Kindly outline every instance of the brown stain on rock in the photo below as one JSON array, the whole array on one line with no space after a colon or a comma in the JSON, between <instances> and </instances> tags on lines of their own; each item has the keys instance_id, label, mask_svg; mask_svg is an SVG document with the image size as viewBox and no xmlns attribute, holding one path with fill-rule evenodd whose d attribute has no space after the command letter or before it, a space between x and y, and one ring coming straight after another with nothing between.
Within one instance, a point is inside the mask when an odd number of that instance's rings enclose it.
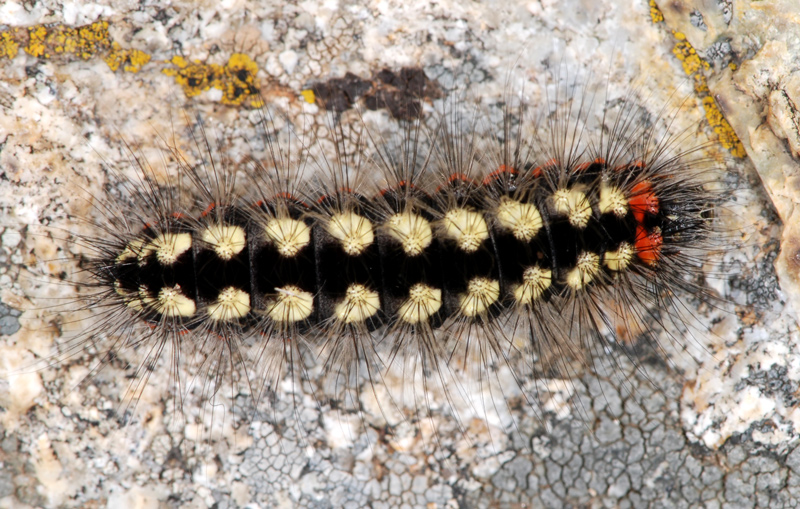
<instances>
[{"instance_id":1,"label":"brown stain on rock","mask_svg":"<svg viewBox=\"0 0 800 509\"><path fill-rule=\"evenodd\" d=\"M363 98L363 105L369 110L387 109L394 119L411 120L419 117L422 111L422 102L441 97L442 93L437 83L427 77L421 68L405 67L397 71L384 68L366 79L348 72L343 78L335 78L312 85L309 89L312 93L310 102L319 102L322 107L329 111L342 112L352 107Z\"/></svg>"}]
</instances>

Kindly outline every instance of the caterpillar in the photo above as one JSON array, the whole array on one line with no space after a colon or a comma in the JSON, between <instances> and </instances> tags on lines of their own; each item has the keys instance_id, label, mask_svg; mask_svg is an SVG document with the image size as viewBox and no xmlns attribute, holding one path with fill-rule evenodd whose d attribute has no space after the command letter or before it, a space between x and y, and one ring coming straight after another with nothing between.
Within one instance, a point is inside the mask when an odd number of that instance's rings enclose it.
<instances>
[{"instance_id":1,"label":"caterpillar","mask_svg":"<svg viewBox=\"0 0 800 509\"><path fill-rule=\"evenodd\" d=\"M570 401L572 379L610 363L612 376L626 378L627 357L639 364L634 344L652 342L657 350L696 342L679 294L715 304L700 269L725 233L718 225L721 196L710 187L718 169L686 132L660 135L671 119L645 113L634 93L593 104L593 95L562 83L556 89L569 91L534 112L508 98L491 113L456 94L425 109L425 116L383 129L381 111L332 115L325 125L333 140L305 140L268 107L253 114L262 134L247 140L245 156L227 152L226 141L213 133L225 127L187 114L186 128L164 142L163 154L144 157L134 148L126 148L129 165L108 168L109 186L86 194L95 202L88 215L94 235L78 234L68 243L88 253L78 261L85 274L60 277L83 284L84 300L63 307L92 309L92 325L69 335L70 323L51 316L52 324L65 329L55 357L43 356L48 378L61 366L56 383L79 386L69 396L89 400L64 407L95 427L107 429L118 419L137 423L118 434L159 426L160 406L178 428L167 432L176 452L194 442L197 450L170 453L189 460L187 470L202 471L195 459L227 442L245 448L249 438L274 428L289 451L296 440L310 452L323 432L331 450L411 450L420 443L446 464L455 450L498 450L513 436L535 445L539 431L531 431L529 413L545 426L570 409L583 412L579 398ZM431 263L419 281L441 281L442 306L456 311L423 321L400 320L403 301L388 308L379 294L387 289L382 269L374 281L380 310L362 320L332 319L339 299L328 298L330 314L311 318L319 307L317 254L349 230L372 232L377 263L386 266L390 253L410 264ZM310 300L295 289L247 299L260 313L239 313L244 300L234 284L212 286L209 294L234 296L217 302L196 290L184 301L175 284L200 285L195 267L166 284L177 246L193 267L201 259L221 268L202 282L233 281L222 253L246 253L248 267L260 248L289 267L307 231L305 271L282 268L276 275L308 275ZM497 287L500 295L462 300L453 288L460 267L468 267L487 280L476 287ZM460 246L445 218L451 208L462 209L481 242L473 253ZM532 259L539 268L530 271L549 287L515 285L510 270ZM311 313L303 320L280 320L294 310L270 316L282 297L291 303L310 303ZM611 231L629 245L615 267ZM582 273L563 260L578 260L580 246L589 253ZM148 285L149 273L167 290L164 302ZM663 241L642 245L640 231L659 233ZM109 393L107 377L129 391ZM254 287L251 269L238 285ZM416 255L428 238L429 260ZM397 235L428 229L430 236ZM361 235L349 237L357 249ZM567 199L556 201L559 188ZM309 422L307 415L326 416Z\"/></svg>"},{"instance_id":2,"label":"caterpillar","mask_svg":"<svg viewBox=\"0 0 800 509\"><path fill-rule=\"evenodd\" d=\"M0 459L6 480L12 476L19 502L33 505L242 505L349 501L353 506L383 500L387 505L400 505L397 485L410 506L428 503L474 506L523 500L531 505L625 503L619 500L669 500L667 505L708 499L735 482L742 449L755 457L741 465L773 459L782 465L785 448L774 458L759 458L748 433L740 441L733 431L750 432L755 441L789 440L778 384L791 393L791 350L774 348L772 357L785 357L784 371L769 369L763 354L739 355L764 336L780 344L772 318L753 309L754 303L780 307L771 274L774 240L755 255L763 258L739 264L743 250L717 224L716 194L705 185L724 185L740 198L746 188L761 188L746 172L720 171L723 180L717 184L717 165L691 153L664 168L680 175L687 165L698 194L711 198L706 229L681 256L694 251L693 264L675 268L680 287L659 278L661 294L629 307L615 303L614 295L631 295L624 281L648 282L648 277L604 278L590 282L591 298L570 301L585 324L550 313L552 301L524 314L505 301L498 315L490 314L486 323L451 322L432 329L445 355L420 356L420 333L395 329L387 336L388 323L358 338L376 347L377 370L364 374L367 360L347 359L347 351L328 341L323 322L316 326L321 332L299 330L288 350L255 329L229 337L240 340L238 351L252 353L250 358L232 358L220 338L227 332L208 323L185 334L167 333L112 300L89 308L73 296L104 289L74 270L103 255L93 248L111 218L129 216L115 232L130 241L143 233L145 223L185 212L191 225L207 221L198 219L212 200L203 194L214 185L195 184L177 161L184 156L190 169L212 158L202 146L168 142L178 150L151 151L155 134L167 132L160 99L143 103L145 97L163 97L175 82L160 75L161 68L111 75L101 62L54 64L22 53L5 67L3 126L15 113L19 119L2 144L1 200L11 227L0 226L2 303L25 310L22 333L4 338L0 371L21 361L15 355L40 355L47 367L30 376L0 380L0 419L5 430ZM518 51L521 39L527 76L540 75L541 66L559 60L623 68L636 75L658 71L658 88L669 90L673 41L646 22L647 4L632 4L626 9L595 9L588 18L568 4L526 3L524 8L488 9L474 3L466 13L459 4L409 10L392 3L360 7L304 4L302 16L288 3L282 11L235 10L233 15L214 7L162 10L155 4L119 10L132 39L118 39L123 47L152 51L155 60L181 55L188 61L226 62L226 38L217 30L230 20L236 50L244 49L259 64L258 76L290 95L291 118L320 116L296 94L312 80L347 72L370 76L366 69L421 61L428 75L440 78L456 59L465 59L472 88L493 111L420 128L419 143L403 133L396 147L379 137L371 123L379 115L363 113L376 143L340 143L354 156L364 152L417 155L423 162L430 155L418 187L432 196L447 173L437 173L444 142L463 148L471 144L479 160L470 172L477 195L487 174L512 160L516 138L501 131L521 128L523 145L547 149L519 159L533 166L515 168L521 174L565 154L554 141L573 131L589 162L615 131L613 116L593 125L579 121L559 130L546 109L541 122L522 122L493 104L503 86L491 78ZM340 164L334 148L314 163L286 161L287 186L259 182L264 177L246 159L257 159L269 172L271 157L249 147L263 142L246 128L256 113L214 105L216 89L195 98L208 128L219 175L236 176L236 190L260 184L261 192L217 193L251 211L256 196L299 185L295 195L311 206L327 187L314 183L314 172L331 179ZM370 202L390 185L385 166L398 167L397 161L352 163L341 173L358 175L354 187ZM655 116L637 115L619 143L642 142L651 134L652 147L667 147L674 155L697 146L690 130L672 144L656 141ZM330 384L320 381L319 371L361 376L360 390L350 401L326 399ZM454 332L461 323L503 341L498 350L491 343L458 343ZM759 412L737 398L760 387L783 412L774 418L761 398ZM691 445L675 454L677 447L696 440L715 448L732 436L731 461ZM636 378L630 385L635 394L620 403L616 385L605 385L604 368L617 378ZM719 321L710 291L739 301L740 307ZM267 385L281 377L284 364L299 369L273 393L225 377ZM701 107L680 107L676 125L703 124ZM591 115L636 102L637 98L611 99L591 107ZM685 69L704 56L681 39ZM742 224L777 228L775 216L748 217ZM410 499L408 475L434 494ZM195 405L189 401L193 381L213 404ZM697 357L680 351L694 342L712 345ZM93 150L110 153L111 168L100 170ZM715 266L707 251L726 250L726 265ZM524 322L546 326L534 344ZM136 188L166 204L163 209L136 197ZM641 343L679 352L648 356ZM424 376L408 376L430 359L436 362ZM687 332L684 321L696 315L705 323ZM702 485L710 487L696 496L698 463L703 466ZM386 398L384 391L407 387L413 400L403 394ZM179 430L165 429L161 420L177 416ZM33 284L24 275L18 278L14 267L31 268ZM191 451L184 440L210 434ZM38 129L25 127L31 115L41 115ZM42 223L51 235L18 225ZM37 309L46 316L41 325L29 322ZM580 103L581 93L569 91L563 99ZM351 424L360 428L348 438L340 430ZM120 427L114 418L132 416L133 423ZM492 225L488 201L478 203ZM355 27L341 37L334 25ZM678 365L671 369L658 364L663 357ZM119 137L136 147L120 151ZM619 40L634 43L623 52L618 51ZM604 313L580 311L595 303ZM217 432L204 431L210 421L220 425ZM65 312L48 309L57 298ZM115 320L103 313L114 302ZM636 410L634 401L648 406L644 415ZM180 356L173 356L172 340L178 341ZM130 412L123 399L129 383ZM251 49L247 31L260 43ZM462 373L462 365L471 363L472 373ZM418 420L413 409L431 416ZM708 281L701 274L724 274ZM466 408L459 397L473 396Z\"/></svg>"},{"instance_id":3,"label":"caterpillar","mask_svg":"<svg viewBox=\"0 0 800 509\"><path fill-rule=\"evenodd\" d=\"M85 296L85 306L97 311L96 325L76 335L56 358L62 360L99 341L100 368L131 349L137 351L128 401L135 404L154 372L167 367L179 400L196 385L205 399L213 398L228 378L243 382L256 400L281 398L274 393L287 375L299 387L316 360L335 387L358 388L364 379L374 388L391 368L400 371L410 387L421 382L424 394L413 394L416 410L430 408L429 383L436 383L449 403L468 394L464 379L489 385L496 366L507 368L514 389L538 413L533 396L522 390L526 379L572 373L572 363L590 360L663 320L656 311L678 312L670 294L681 291L709 298L698 278L715 219L716 196L704 187L710 161L694 155L700 147L681 148L686 136L657 138L657 121L644 125L630 96L617 109L608 101L599 137L588 136L587 102L556 102L537 125L523 108L504 108L501 134L480 138L480 112L460 112L452 99L423 119L402 122L400 133L385 139L362 125L353 142L340 121L330 117L334 157L310 156L311 144L277 128L268 108L260 116L266 157L235 162L216 148L201 123L191 119L194 159L175 142L166 144L166 157L179 171L161 186L154 168L131 149L130 158L138 179L128 185L126 202L99 200L98 236L78 239L94 253L84 264L93 292ZM489 391L493 406L503 402L499 377ZM193 365L195 380L181 380L184 364ZM317 181L302 178L308 165L317 166ZM400 406L404 396L389 396L390 406ZM247 192L236 179L242 172L247 178ZM356 406L362 395L349 393Z\"/></svg>"}]
</instances>

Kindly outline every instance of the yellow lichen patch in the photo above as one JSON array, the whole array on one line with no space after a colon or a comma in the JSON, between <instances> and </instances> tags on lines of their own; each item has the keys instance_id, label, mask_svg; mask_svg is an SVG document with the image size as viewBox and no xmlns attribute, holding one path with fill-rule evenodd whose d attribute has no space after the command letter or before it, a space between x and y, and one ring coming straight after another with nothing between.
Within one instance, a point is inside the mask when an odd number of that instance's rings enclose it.
<instances>
[{"instance_id":1,"label":"yellow lichen patch","mask_svg":"<svg viewBox=\"0 0 800 509\"><path fill-rule=\"evenodd\" d=\"M19 53L19 43L16 38L17 30L12 31L0 32L0 59L5 58L12 59Z\"/></svg>"},{"instance_id":2,"label":"yellow lichen patch","mask_svg":"<svg viewBox=\"0 0 800 509\"><path fill-rule=\"evenodd\" d=\"M678 41L673 48L673 54L682 62L685 73L690 76L694 76L698 72L702 70L708 70L711 66L699 56L696 51L688 41L683 33L674 31L674 35Z\"/></svg>"},{"instance_id":3,"label":"yellow lichen patch","mask_svg":"<svg viewBox=\"0 0 800 509\"><path fill-rule=\"evenodd\" d=\"M225 79L220 81L223 97L222 101L224 104L235 105L247 104L251 107L260 107L263 105L258 94L258 85L257 78L258 66L249 56L239 53L233 53L229 59L227 64L224 68L225 72Z\"/></svg>"},{"instance_id":4,"label":"yellow lichen patch","mask_svg":"<svg viewBox=\"0 0 800 509\"><path fill-rule=\"evenodd\" d=\"M731 152L733 156L740 158L746 157L746 152L741 142L726 119L725 119L712 96L703 97L703 103L707 120L719 138L720 144Z\"/></svg>"},{"instance_id":5,"label":"yellow lichen patch","mask_svg":"<svg viewBox=\"0 0 800 509\"><path fill-rule=\"evenodd\" d=\"M103 59L112 71L117 71L121 66L125 72L136 73L140 71L143 65L147 64L151 59L150 55L139 50L133 49L123 49L118 43L113 42L111 52Z\"/></svg>"},{"instance_id":6,"label":"yellow lichen patch","mask_svg":"<svg viewBox=\"0 0 800 509\"><path fill-rule=\"evenodd\" d=\"M653 23L658 23L664 21L664 18L662 13L656 4L654 0L649 0L650 15Z\"/></svg>"},{"instance_id":7,"label":"yellow lichen patch","mask_svg":"<svg viewBox=\"0 0 800 509\"><path fill-rule=\"evenodd\" d=\"M308 89L301 91L301 95L306 102L310 104L314 104L316 100L315 94L313 90L309 89Z\"/></svg>"},{"instance_id":8,"label":"yellow lichen patch","mask_svg":"<svg viewBox=\"0 0 800 509\"><path fill-rule=\"evenodd\" d=\"M47 58L63 54L76 56L81 59L87 60L95 56L99 53L107 51L112 44L108 30L109 25L107 21L100 21L88 25L74 28L63 25L58 25L47 27L40 25L28 28L28 41L24 51L33 56Z\"/></svg>"},{"instance_id":9,"label":"yellow lichen patch","mask_svg":"<svg viewBox=\"0 0 800 509\"><path fill-rule=\"evenodd\" d=\"M54 53L64 53L73 54L84 60L88 60L99 53L104 52L111 48L112 42L108 30L109 24L104 20L90 25L74 28L58 26L47 35L47 45L53 48Z\"/></svg>"},{"instance_id":10,"label":"yellow lichen patch","mask_svg":"<svg viewBox=\"0 0 800 509\"><path fill-rule=\"evenodd\" d=\"M50 56L46 53L45 38L47 34L47 30L44 26L38 25L40 26L28 27L28 43L25 48L25 51L32 56L37 57L43 56L46 57Z\"/></svg>"},{"instance_id":11,"label":"yellow lichen patch","mask_svg":"<svg viewBox=\"0 0 800 509\"><path fill-rule=\"evenodd\" d=\"M138 49L126 49L110 37L108 21L100 21L76 28L63 25L37 25L21 29L17 28L0 32L0 58L14 59L21 46L27 54L37 58L70 57L87 60L97 57L102 58L112 71L122 70L126 72L136 73L151 61L151 55ZM162 71L166 74L175 77L188 97L192 97L212 88L222 91L222 104L258 108L264 104L259 95L258 66L249 56L241 53L233 53L225 65L190 62L178 55L167 63L173 66ZM313 91L303 91L306 101L314 102Z\"/></svg>"},{"instance_id":12,"label":"yellow lichen patch","mask_svg":"<svg viewBox=\"0 0 800 509\"><path fill-rule=\"evenodd\" d=\"M741 158L746 156L745 149L730 125L724 117L709 90L704 71L710 68L709 64L702 59L688 41L682 32L672 32L677 41L672 51L682 63L684 72L693 79L695 91L701 98L707 120L719 139L720 144L734 156Z\"/></svg>"},{"instance_id":13,"label":"yellow lichen patch","mask_svg":"<svg viewBox=\"0 0 800 509\"><path fill-rule=\"evenodd\" d=\"M194 97L207 90L211 87L211 81L215 72L220 66L212 64L208 65L197 62L193 63L189 62L181 56L176 56L172 58L171 63L177 67L177 69L163 69L164 74L175 77L178 84L182 86L187 97Z\"/></svg>"},{"instance_id":14,"label":"yellow lichen patch","mask_svg":"<svg viewBox=\"0 0 800 509\"><path fill-rule=\"evenodd\" d=\"M205 64L197 61L191 62L179 56L174 57L170 62L176 67L163 70L165 74L175 77L176 81L182 86L187 97L193 97L212 88L223 91L222 103L230 105L243 105L254 108L262 106L262 102L258 93L259 87L257 76L258 66L249 56L239 53L233 53L225 65L211 64Z\"/></svg>"},{"instance_id":15,"label":"yellow lichen patch","mask_svg":"<svg viewBox=\"0 0 800 509\"><path fill-rule=\"evenodd\" d=\"M29 55L39 58L76 57L85 61L100 56L114 72L121 67L127 72L138 72L142 66L150 61L150 55L142 51L134 49L124 49L110 37L108 21L99 21L89 25L74 27L63 25L37 25L22 29L14 29L0 33L0 58L14 58L18 53L20 45Z\"/></svg>"}]
</instances>

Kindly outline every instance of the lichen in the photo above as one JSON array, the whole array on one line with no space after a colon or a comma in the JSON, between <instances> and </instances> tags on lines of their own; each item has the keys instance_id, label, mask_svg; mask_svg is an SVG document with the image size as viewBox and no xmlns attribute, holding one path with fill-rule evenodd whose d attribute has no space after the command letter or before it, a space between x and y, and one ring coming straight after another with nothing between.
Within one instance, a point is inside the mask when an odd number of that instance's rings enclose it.
<instances>
[{"instance_id":1,"label":"lichen","mask_svg":"<svg viewBox=\"0 0 800 509\"><path fill-rule=\"evenodd\" d=\"M124 49L116 42L112 42L112 51L103 59L112 71L117 71L121 66L125 72L138 73L145 64L149 63L151 56L146 53L136 49Z\"/></svg>"},{"instance_id":2,"label":"lichen","mask_svg":"<svg viewBox=\"0 0 800 509\"><path fill-rule=\"evenodd\" d=\"M701 58L682 32L673 32L676 41L672 51L681 63L684 71L692 80L694 90L701 100L705 113L706 118L713 131L717 134L719 143L735 157L742 158L746 156L744 147L732 128L721 112L709 89L705 73L710 68L710 64Z\"/></svg>"},{"instance_id":3,"label":"lichen","mask_svg":"<svg viewBox=\"0 0 800 509\"><path fill-rule=\"evenodd\" d=\"M22 47L29 56L44 59L59 58L68 61L101 58L113 72L120 70L130 73L138 73L146 65L152 63L165 67L162 72L174 77L182 87L187 97L192 97L212 88L222 90L221 103L229 105L255 108L262 106L257 75L259 67L250 56L242 53L233 53L225 65L207 64L195 61L191 62L177 55L168 61L153 61L151 55L139 49L124 47L112 38L109 31L110 22L102 20L85 26L73 27L62 25L37 25L25 28L15 28L0 32L0 58L14 59Z\"/></svg>"},{"instance_id":4,"label":"lichen","mask_svg":"<svg viewBox=\"0 0 800 509\"><path fill-rule=\"evenodd\" d=\"M212 88L218 89L223 92L221 103L231 105L242 105L253 108L260 107L263 103L259 94L259 85L257 77L258 65L247 55L240 53L233 53L225 65L209 64L196 61L191 62L179 56L173 57L169 62L175 67L163 69L164 74L174 77L183 89L186 97L194 97Z\"/></svg>"}]
</instances>

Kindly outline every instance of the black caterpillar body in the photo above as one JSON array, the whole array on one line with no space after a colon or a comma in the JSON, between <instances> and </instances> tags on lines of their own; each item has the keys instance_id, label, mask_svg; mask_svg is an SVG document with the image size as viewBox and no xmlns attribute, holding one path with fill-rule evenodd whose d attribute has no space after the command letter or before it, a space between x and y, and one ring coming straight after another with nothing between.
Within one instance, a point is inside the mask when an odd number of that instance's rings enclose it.
<instances>
[{"instance_id":1,"label":"black caterpillar body","mask_svg":"<svg viewBox=\"0 0 800 509\"><path fill-rule=\"evenodd\" d=\"M676 288L696 292L700 287L694 277L701 259L696 252L709 235L714 201L698 179L702 165L685 157L694 150L674 150L675 139L655 143L650 130L633 132L626 122L612 124L608 143L586 143L569 137L567 127L554 125L561 137L542 143L507 136L493 151L481 152L473 136L459 134L461 117L445 115L436 129L408 128L400 150L376 146L370 162L353 169L343 155L314 190L287 176L291 171L280 148L270 144L271 160L252 166L253 189L246 198L237 198L227 171L211 163L199 170L182 160L178 149L170 149L198 190L202 204L194 211L151 183L144 163L142 180L133 197L139 212L113 220L99 257L89 267L108 315L104 323L117 323L120 311L149 326L156 340L147 357L156 361L167 341L179 352L191 351L209 359L219 350L230 356L230 364L258 365L246 377L270 384L300 366L298 359L318 348L325 350L325 370L346 373L355 360L394 362L398 356L420 362L425 372L476 356L484 365L499 360L506 362L517 348L511 336L521 333L529 337L523 364L531 367L535 358L575 354L616 337L619 322L642 323ZM353 184L355 172L381 176L382 183L373 187ZM300 348L299 338L312 348Z\"/></svg>"}]
</instances>

